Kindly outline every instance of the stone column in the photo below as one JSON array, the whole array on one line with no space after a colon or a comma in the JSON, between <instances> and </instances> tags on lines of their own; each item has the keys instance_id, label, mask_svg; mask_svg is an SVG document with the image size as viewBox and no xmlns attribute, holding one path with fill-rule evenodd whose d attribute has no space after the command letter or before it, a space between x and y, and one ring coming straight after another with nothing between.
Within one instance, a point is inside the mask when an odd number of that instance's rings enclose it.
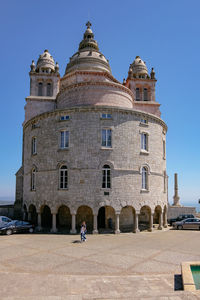
<instances>
[{"instance_id":1,"label":"stone column","mask_svg":"<svg viewBox=\"0 0 200 300\"><path fill-rule=\"evenodd\" d=\"M151 212L150 217L149 231L151 231L152 233L153 229L153 215Z\"/></svg>"},{"instance_id":2,"label":"stone column","mask_svg":"<svg viewBox=\"0 0 200 300\"><path fill-rule=\"evenodd\" d=\"M139 228L138 224L139 226L139 215L140 213L139 212L135 212L134 219L134 227L133 232L135 233L139 233L140 232Z\"/></svg>"},{"instance_id":3,"label":"stone column","mask_svg":"<svg viewBox=\"0 0 200 300\"><path fill-rule=\"evenodd\" d=\"M164 213L164 219L163 224L164 228L167 228L168 227L167 218L167 210L165 210Z\"/></svg>"},{"instance_id":4,"label":"stone column","mask_svg":"<svg viewBox=\"0 0 200 300\"><path fill-rule=\"evenodd\" d=\"M26 221L26 211L24 211L23 214L23 220Z\"/></svg>"},{"instance_id":5,"label":"stone column","mask_svg":"<svg viewBox=\"0 0 200 300\"><path fill-rule=\"evenodd\" d=\"M162 230L163 228L162 223L163 225L163 217L162 212L160 212L159 217L159 223L158 230Z\"/></svg>"},{"instance_id":6,"label":"stone column","mask_svg":"<svg viewBox=\"0 0 200 300\"><path fill-rule=\"evenodd\" d=\"M56 221L56 214L54 211L52 214L52 226L51 231L52 233L56 233L57 232Z\"/></svg>"},{"instance_id":7,"label":"stone column","mask_svg":"<svg viewBox=\"0 0 200 300\"><path fill-rule=\"evenodd\" d=\"M76 214L74 213L72 213L72 227L70 231L71 234L76 234L77 233L76 228Z\"/></svg>"},{"instance_id":8,"label":"stone column","mask_svg":"<svg viewBox=\"0 0 200 300\"><path fill-rule=\"evenodd\" d=\"M178 195L178 176L176 172L174 175L174 198L173 196L174 201L173 206L180 206L179 199L180 201L180 197Z\"/></svg>"},{"instance_id":9,"label":"stone column","mask_svg":"<svg viewBox=\"0 0 200 300\"><path fill-rule=\"evenodd\" d=\"M31 212L28 212L28 221L31 221Z\"/></svg>"},{"instance_id":10,"label":"stone column","mask_svg":"<svg viewBox=\"0 0 200 300\"><path fill-rule=\"evenodd\" d=\"M94 214L93 217L93 234L98 234L97 223L97 214Z\"/></svg>"},{"instance_id":11,"label":"stone column","mask_svg":"<svg viewBox=\"0 0 200 300\"><path fill-rule=\"evenodd\" d=\"M119 224L119 218L120 214L118 213L116 213L115 226L115 234L119 234L120 233Z\"/></svg>"},{"instance_id":12,"label":"stone column","mask_svg":"<svg viewBox=\"0 0 200 300\"><path fill-rule=\"evenodd\" d=\"M40 230L42 229L41 224L41 212L38 212L38 224L37 229Z\"/></svg>"}]
</instances>

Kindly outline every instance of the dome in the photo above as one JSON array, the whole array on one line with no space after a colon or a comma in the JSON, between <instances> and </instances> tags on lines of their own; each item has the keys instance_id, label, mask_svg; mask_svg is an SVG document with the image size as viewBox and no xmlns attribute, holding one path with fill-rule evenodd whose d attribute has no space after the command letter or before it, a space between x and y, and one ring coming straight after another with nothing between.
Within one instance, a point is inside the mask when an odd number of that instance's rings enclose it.
<instances>
[{"instance_id":1,"label":"dome","mask_svg":"<svg viewBox=\"0 0 200 300\"><path fill-rule=\"evenodd\" d=\"M36 70L38 71L42 70L46 69L44 70L50 69L48 70L54 71L55 69L55 63L53 57L51 55L48 51L49 50L45 50L39 57L38 62L37 60Z\"/></svg>"},{"instance_id":2,"label":"dome","mask_svg":"<svg viewBox=\"0 0 200 300\"><path fill-rule=\"evenodd\" d=\"M90 27L91 27L91 23L87 21L87 25L86 23L87 28L84 34L83 39L80 43L78 52L77 52L70 58L70 62L67 65L65 73L66 74L76 70L95 71L105 71L111 73L111 70L108 61L105 57L101 52L99 52L98 44L96 40L94 40L94 35Z\"/></svg>"},{"instance_id":3,"label":"dome","mask_svg":"<svg viewBox=\"0 0 200 300\"><path fill-rule=\"evenodd\" d=\"M133 75L146 75L144 74L148 75L148 72L145 62L138 56L137 55L134 61L131 65L130 67L131 67Z\"/></svg>"}]
</instances>

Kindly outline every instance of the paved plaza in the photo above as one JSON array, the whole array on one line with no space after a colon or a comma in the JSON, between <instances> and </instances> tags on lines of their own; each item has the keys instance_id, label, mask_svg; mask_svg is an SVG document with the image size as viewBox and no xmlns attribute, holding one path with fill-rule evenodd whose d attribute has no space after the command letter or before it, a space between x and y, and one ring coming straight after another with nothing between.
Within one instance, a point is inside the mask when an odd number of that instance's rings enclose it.
<instances>
[{"instance_id":1,"label":"paved plaza","mask_svg":"<svg viewBox=\"0 0 200 300\"><path fill-rule=\"evenodd\" d=\"M85 243L79 243L79 235L33 234L26 234L7 236L0 236L0 299L43 299L54 300L67 299L72 300L101 299L160 299L165 300L200 299L200 292L185 292L181 290L181 261L200 261L200 231L179 231L167 230L165 231L143 232L138 234L128 233L117 235L108 234L88 235Z\"/></svg>"}]
</instances>

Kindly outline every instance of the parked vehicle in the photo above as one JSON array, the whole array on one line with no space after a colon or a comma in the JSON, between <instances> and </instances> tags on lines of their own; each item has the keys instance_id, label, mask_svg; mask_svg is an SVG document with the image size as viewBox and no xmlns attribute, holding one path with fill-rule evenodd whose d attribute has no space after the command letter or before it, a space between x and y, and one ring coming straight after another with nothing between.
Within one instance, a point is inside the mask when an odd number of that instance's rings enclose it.
<instances>
[{"instance_id":1,"label":"parked vehicle","mask_svg":"<svg viewBox=\"0 0 200 300\"><path fill-rule=\"evenodd\" d=\"M28 232L33 233L34 229L34 225L33 225L28 222L15 220L8 223L2 227L0 229L0 234L3 234L10 235L14 233L19 233Z\"/></svg>"},{"instance_id":2,"label":"parked vehicle","mask_svg":"<svg viewBox=\"0 0 200 300\"><path fill-rule=\"evenodd\" d=\"M7 224L7 223L13 221L11 219L5 216L0 216L0 227L1 227Z\"/></svg>"},{"instance_id":3,"label":"parked vehicle","mask_svg":"<svg viewBox=\"0 0 200 300\"><path fill-rule=\"evenodd\" d=\"M200 230L200 219L198 218L189 218L187 219L173 223L173 228L176 229L196 229Z\"/></svg>"},{"instance_id":4,"label":"parked vehicle","mask_svg":"<svg viewBox=\"0 0 200 300\"><path fill-rule=\"evenodd\" d=\"M196 217L192 214L182 214L180 215L176 218L172 218L168 220L168 223L172 226L173 223L175 222L184 220L189 218L193 218Z\"/></svg>"}]
</instances>

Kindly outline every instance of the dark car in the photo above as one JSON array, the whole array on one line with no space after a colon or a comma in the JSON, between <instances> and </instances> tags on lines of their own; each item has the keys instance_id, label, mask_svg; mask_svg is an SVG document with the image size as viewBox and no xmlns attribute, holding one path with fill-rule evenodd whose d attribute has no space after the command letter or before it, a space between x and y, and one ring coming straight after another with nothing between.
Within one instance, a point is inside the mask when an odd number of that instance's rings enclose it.
<instances>
[{"instance_id":1,"label":"dark car","mask_svg":"<svg viewBox=\"0 0 200 300\"><path fill-rule=\"evenodd\" d=\"M28 232L33 233L34 229L34 226L28 222L15 220L8 223L2 227L0 227L0 234L3 234L10 235L14 233L19 233Z\"/></svg>"},{"instance_id":2,"label":"dark car","mask_svg":"<svg viewBox=\"0 0 200 300\"><path fill-rule=\"evenodd\" d=\"M172 218L168 220L168 223L172 226L173 223L175 222L184 220L190 218L194 218L194 215L190 214L184 214L180 215L176 218Z\"/></svg>"}]
</instances>

